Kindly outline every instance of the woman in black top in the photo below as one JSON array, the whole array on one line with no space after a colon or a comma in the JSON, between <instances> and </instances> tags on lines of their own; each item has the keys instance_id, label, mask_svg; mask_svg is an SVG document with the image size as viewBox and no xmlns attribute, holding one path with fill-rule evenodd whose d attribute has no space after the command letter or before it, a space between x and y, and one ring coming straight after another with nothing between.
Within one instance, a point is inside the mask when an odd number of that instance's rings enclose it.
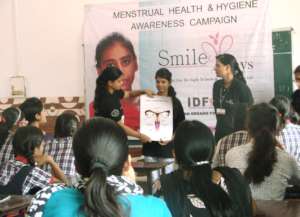
<instances>
[{"instance_id":1,"label":"woman in black top","mask_svg":"<svg viewBox=\"0 0 300 217\"><path fill-rule=\"evenodd\" d=\"M146 94L152 96L153 94L151 90L146 90L124 91L121 89L123 82L123 74L119 68L112 66L110 66L103 70L103 71L98 77L96 81L96 86L94 102L95 116L100 116L111 119L117 122L125 131L128 136L132 136L137 138L141 140L141 142L149 142L151 138L139 132L132 129L124 124L122 120L123 114L123 110L121 106L120 100L124 98L134 97L138 96L142 94Z\"/></svg>"},{"instance_id":2,"label":"woman in black top","mask_svg":"<svg viewBox=\"0 0 300 217\"><path fill-rule=\"evenodd\" d=\"M253 99L252 94L247 84L242 72L239 67L238 63L235 58L235 57L230 54L221 54L216 57L216 64L215 69L217 76L222 78L221 80L217 80L214 84L213 89L213 104L215 109L217 121L215 136L216 140L217 141L223 137L230 134L234 132L234 120L236 112L240 112L239 111L240 106L250 105L253 104Z\"/></svg>"},{"instance_id":3,"label":"woman in black top","mask_svg":"<svg viewBox=\"0 0 300 217\"><path fill-rule=\"evenodd\" d=\"M172 76L171 72L167 68L162 68L157 71L155 76L156 82L156 86L158 90L157 95L163 96L167 96L171 97L173 105L173 131L175 131L177 127L181 122L185 120L185 116L183 108L180 100L176 97L176 93L173 87L171 86ZM166 159L173 158L172 151L173 147L173 143L168 141L154 142L152 142L143 144L143 155L145 156L145 160L154 161L160 161Z\"/></svg>"},{"instance_id":4,"label":"woman in black top","mask_svg":"<svg viewBox=\"0 0 300 217\"><path fill-rule=\"evenodd\" d=\"M174 138L174 146L176 162L178 163L179 169L169 174L161 176L160 180L161 186L160 191L169 208L173 217L240 217L252 217L252 200L250 188L243 176L236 168L220 167L212 169L210 162L214 149L215 144L214 137L209 128L199 121L184 121L177 129Z\"/></svg>"}]
</instances>

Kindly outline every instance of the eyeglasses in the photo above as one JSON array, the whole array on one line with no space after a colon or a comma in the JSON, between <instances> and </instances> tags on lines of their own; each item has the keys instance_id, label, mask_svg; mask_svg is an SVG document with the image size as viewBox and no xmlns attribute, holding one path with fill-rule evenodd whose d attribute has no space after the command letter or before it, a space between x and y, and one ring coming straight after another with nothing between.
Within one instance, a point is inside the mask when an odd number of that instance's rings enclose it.
<instances>
[{"instance_id":1,"label":"eyeglasses","mask_svg":"<svg viewBox=\"0 0 300 217\"><path fill-rule=\"evenodd\" d=\"M170 111L168 110L160 112L156 112L151 110L146 110L145 113L146 117L151 118L156 117L154 118L158 118L160 117L165 118L169 117L170 113Z\"/></svg>"}]
</instances>

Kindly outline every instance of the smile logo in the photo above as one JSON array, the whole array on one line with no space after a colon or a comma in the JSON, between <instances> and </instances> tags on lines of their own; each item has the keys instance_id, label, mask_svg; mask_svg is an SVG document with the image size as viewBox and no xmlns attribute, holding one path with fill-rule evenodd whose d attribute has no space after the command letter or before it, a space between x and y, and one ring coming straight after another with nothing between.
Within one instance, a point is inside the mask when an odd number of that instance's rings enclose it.
<instances>
[{"instance_id":1,"label":"smile logo","mask_svg":"<svg viewBox=\"0 0 300 217\"><path fill-rule=\"evenodd\" d=\"M206 53L209 59L214 58L219 54L228 52L232 47L234 42L233 37L232 35L228 35L220 36L219 32L214 35L209 35L210 41L208 41L202 42L201 46L203 51Z\"/></svg>"}]
</instances>

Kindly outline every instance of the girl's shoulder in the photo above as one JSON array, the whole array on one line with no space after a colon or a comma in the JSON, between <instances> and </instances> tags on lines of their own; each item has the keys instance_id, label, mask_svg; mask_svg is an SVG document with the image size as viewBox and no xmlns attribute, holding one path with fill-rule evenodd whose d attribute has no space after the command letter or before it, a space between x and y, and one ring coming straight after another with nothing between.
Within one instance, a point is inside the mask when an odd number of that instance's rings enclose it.
<instances>
[{"instance_id":1,"label":"girl's shoulder","mask_svg":"<svg viewBox=\"0 0 300 217\"><path fill-rule=\"evenodd\" d=\"M47 187L43 189L36 193L31 202L31 203L28 208L28 216L33 217L42 216L43 214L44 207L45 205L52 196L53 194L54 193L67 188L65 187L67 186L60 184L54 184L52 185Z\"/></svg>"},{"instance_id":2,"label":"girl's shoulder","mask_svg":"<svg viewBox=\"0 0 300 217\"><path fill-rule=\"evenodd\" d=\"M243 89L249 89L248 85L244 82L236 78L234 78L232 85L233 83L232 87L234 88Z\"/></svg>"},{"instance_id":3,"label":"girl's shoulder","mask_svg":"<svg viewBox=\"0 0 300 217\"><path fill-rule=\"evenodd\" d=\"M223 86L224 82L224 80L223 79L219 79L215 81L213 85L214 87L214 88Z\"/></svg>"},{"instance_id":4,"label":"girl's shoulder","mask_svg":"<svg viewBox=\"0 0 300 217\"><path fill-rule=\"evenodd\" d=\"M121 198L121 203L125 209L126 212L126 208L129 208L130 212L130 217L135 217L140 216L142 212L144 217L152 216L163 217L171 217L171 214L165 202L161 199L153 196L135 195L130 194L128 195L123 195ZM151 212L147 211L151 210Z\"/></svg>"}]
</instances>

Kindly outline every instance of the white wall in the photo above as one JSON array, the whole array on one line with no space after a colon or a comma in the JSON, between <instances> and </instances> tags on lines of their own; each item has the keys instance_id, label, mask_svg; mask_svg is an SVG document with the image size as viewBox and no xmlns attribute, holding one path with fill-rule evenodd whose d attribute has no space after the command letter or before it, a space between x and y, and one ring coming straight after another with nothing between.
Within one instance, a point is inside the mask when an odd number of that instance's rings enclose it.
<instances>
[{"instance_id":1,"label":"white wall","mask_svg":"<svg viewBox=\"0 0 300 217\"><path fill-rule=\"evenodd\" d=\"M17 67L15 48L16 44L14 40L14 24L13 5L14 0L0 0L0 25L2 30L0 36L0 97L9 97L9 76L14 75L18 72L26 77L27 81L27 96L84 96L83 76L84 76L82 44L82 30L84 15L84 4L110 2L112 1L105 0L16 0L16 16L18 49L19 67ZM288 27L294 27L293 42L294 53L293 58L293 66L300 64L300 25L299 21L300 0L271 0L272 6L272 29Z\"/></svg>"},{"instance_id":2,"label":"white wall","mask_svg":"<svg viewBox=\"0 0 300 217\"><path fill-rule=\"evenodd\" d=\"M293 69L298 65L300 65L300 21L299 23L300 17L300 13L299 15L300 7L300 1L298 0L271 0L272 6L271 5L272 17L272 28L274 29L278 29L287 27L291 27L294 29L293 32L292 36L293 50Z\"/></svg>"},{"instance_id":3,"label":"white wall","mask_svg":"<svg viewBox=\"0 0 300 217\"><path fill-rule=\"evenodd\" d=\"M9 95L9 77L11 73L15 71L16 61L15 63L14 41L13 34L14 36L13 27L13 22L12 5L10 1L6 0L1 0L0 3L0 26L1 30L0 37L0 97L7 96Z\"/></svg>"}]
</instances>

